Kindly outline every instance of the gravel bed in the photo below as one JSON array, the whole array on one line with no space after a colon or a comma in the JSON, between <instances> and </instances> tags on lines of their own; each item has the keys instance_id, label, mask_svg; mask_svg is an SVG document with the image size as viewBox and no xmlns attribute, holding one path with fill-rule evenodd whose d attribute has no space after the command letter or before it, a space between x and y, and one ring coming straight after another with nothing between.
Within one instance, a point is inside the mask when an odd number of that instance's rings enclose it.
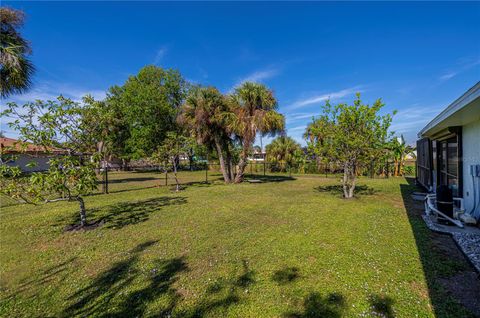
<instances>
[{"instance_id":1,"label":"gravel bed","mask_svg":"<svg viewBox=\"0 0 480 318\"><path fill-rule=\"evenodd\" d=\"M480 273L480 235L473 233L463 233L459 232L451 231L437 227L430 217L426 215L422 215L423 219L430 230L441 233L451 235L454 240L464 254L469 260L476 270L476 271Z\"/></svg>"}]
</instances>

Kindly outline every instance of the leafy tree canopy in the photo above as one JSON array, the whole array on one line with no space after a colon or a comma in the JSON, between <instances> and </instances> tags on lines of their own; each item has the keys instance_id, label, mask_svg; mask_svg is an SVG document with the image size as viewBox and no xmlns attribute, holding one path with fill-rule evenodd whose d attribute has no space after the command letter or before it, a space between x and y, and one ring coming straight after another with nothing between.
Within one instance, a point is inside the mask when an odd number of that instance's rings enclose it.
<instances>
[{"instance_id":1,"label":"leafy tree canopy","mask_svg":"<svg viewBox=\"0 0 480 318\"><path fill-rule=\"evenodd\" d=\"M126 142L126 151L131 154L132 158L138 158L149 157L156 148L166 137L167 132L176 130L176 117L180 106L184 101L188 88L186 82L179 72L171 69L165 70L159 67L151 65L141 69L137 75L129 77L123 86L115 86L110 89L107 95L106 103L115 109L124 118L122 122L128 125L128 138Z\"/></svg>"},{"instance_id":2,"label":"leafy tree canopy","mask_svg":"<svg viewBox=\"0 0 480 318\"><path fill-rule=\"evenodd\" d=\"M357 168L363 165L367 165L379 151L384 149L387 141L391 135L388 131L392 118L390 114L384 115L378 115L384 105L381 99L376 100L373 105L363 104L360 98L360 94L357 94L353 104L350 105L343 103L332 105L328 100L323 107L323 114L309 125L306 132L308 145L318 155L324 157L333 162L339 163L343 166L344 172L343 185L345 198L351 198L354 194Z\"/></svg>"}]
</instances>

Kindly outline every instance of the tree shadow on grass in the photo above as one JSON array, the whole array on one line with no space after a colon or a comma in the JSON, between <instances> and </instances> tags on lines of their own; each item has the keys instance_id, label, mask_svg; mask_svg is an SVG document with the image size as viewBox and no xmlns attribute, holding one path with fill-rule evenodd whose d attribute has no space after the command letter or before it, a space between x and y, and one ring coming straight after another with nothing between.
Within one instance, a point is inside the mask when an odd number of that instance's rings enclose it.
<instances>
[{"instance_id":1,"label":"tree shadow on grass","mask_svg":"<svg viewBox=\"0 0 480 318\"><path fill-rule=\"evenodd\" d=\"M285 313L282 317L289 318L321 318L325 317L332 318L338 318L342 317L344 312L346 308L346 302L344 298L341 294L337 293L331 293L323 297L319 292L310 292L305 298L303 304L303 310L299 311L294 311Z\"/></svg>"},{"instance_id":2,"label":"tree shadow on grass","mask_svg":"<svg viewBox=\"0 0 480 318\"><path fill-rule=\"evenodd\" d=\"M370 302L374 315L377 316L387 318L394 318L395 314L393 308L394 300L388 296L383 296L375 294L371 295L370 294L369 301Z\"/></svg>"},{"instance_id":3,"label":"tree shadow on grass","mask_svg":"<svg viewBox=\"0 0 480 318\"><path fill-rule=\"evenodd\" d=\"M145 200L130 202L122 202L104 207L87 210L87 217L90 223L102 223L104 227L114 229L120 229L126 226L136 224L147 221L152 213L158 212L163 208L167 206L186 204L187 202L186 197L170 197L164 196ZM76 213L71 224L79 224L79 217ZM64 219L59 221L64 224Z\"/></svg>"},{"instance_id":4,"label":"tree shadow on grass","mask_svg":"<svg viewBox=\"0 0 480 318\"><path fill-rule=\"evenodd\" d=\"M244 288L247 287L255 282L254 276L255 272L250 269L249 268L248 261L243 259L242 263L243 269L243 273L239 276L235 282L236 286Z\"/></svg>"},{"instance_id":5,"label":"tree shadow on grass","mask_svg":"<svg viewBox=\"0 0 480 318\"><path fill-rule=\"evenodd\" d=\"M280 182L291 181L296 180L296 178L288 176L281 176L283 175L276 176L272 175L254 174L245 174L245 181L248 181L248 179L259 180L264 183L276 182Z\"/></svg>"},{"instance_id":6,"label":"tree shadow on grass","mask_svg":"<svg viewBox=\"0 0 480 318\"><path fill-rule=\"evenodd\" d=\"M107 228L119 229L129 225L136 224L147 221L152 213L157 212L162 208L167 206L185 204L187 201L185 197L161 197L133 202L124 202L109 206L105 209L101 209L96 211L91 211L90 214L94 219L102 220Z\"/></svg>"},{"instance_id":7,"label":"tree shadow on grass","mask_svg":"<svg viewBox=\"0 0 480 318\"><path fill-rule=\"evenodd\" d=\"M32 278L27 279L21 281L18 287L9 295L5 297L5 301L11 299L18 294L24 294L28 295L32 291L41 290L44 286L55 283L56 284L61 284L70 274L70 269L76 261L77 257L72 257L67 260L46 269L40 271L40 273L32 275ZM30 299L31 298L37 297L37 293L30 295ZM54 290L51 291L53 294Z\"/></svg>"},{"instance_id":8,"label":"tree shadow on grass","mask_svg":"<svg viewBox=\"0 0 480 318\"><path fill-rule=\"evenodd\" d=\"M89 284L76 292L67 299L72 303L64 311L62 316L79 316L86 317L94 315L98 317L143 317L149 304L160 298L165 299L160 309L153 315L161 317L170 316L181 297L173 285L177 280L179 274L188 270L184 257L180 257L154 261L154 269L146 272L139 264L139 259L142 252L157 242L149 241L140 244L130 251L130 257L114 264L108 269L101 273ZM147 282L140 284L141 288L132 290L130 289L133 284L138 283L139 279Z\"/></svg>"},{"instance_id":9,"label":"tree shadow on grass","mask_svg":"<svg viewBox=\"0 0 480 318\"><path fill-rule=\"evenodd\" d=\"M325 186L319 186L314 188L314 190L319 192L326 193L330 193L330 194L343 197L343 189L342 185L327 185ZM357 185L355 188L355 196L368 195L372 195L380 191L366 185Z\"/></svg>"},{"instance_id":10,"label":"tree shadow on grass","mask_svg":"<svg viewBox=\"0 0 480 318\"><path fill-rule=\"evenodd\" d=\"M292 282L299 278L299 269L296 267L287 267L282 269L275 272L272 276L272 280L279 284L280 285L284 285L288 283Z\"/></svg>"},{"instance_id":11,"label":"tree shadow on grass","mask_svg":"<svg viewBox=\"0 0 480 318\"><path fill-rule=\"evenodd\" d=\"M214 282L207 287L205 298L201 300L191 308L180 312L175 316L177 317L200 318L223 310L223 314L219 316L226 316L226 312L228 308L241 302L242 298L241 295L248 294L248 288L255 283L255 271L251 270L247 260L242 260L242 271L240 275L227 279L222 278Z\"/></svg>"}]
</instances>

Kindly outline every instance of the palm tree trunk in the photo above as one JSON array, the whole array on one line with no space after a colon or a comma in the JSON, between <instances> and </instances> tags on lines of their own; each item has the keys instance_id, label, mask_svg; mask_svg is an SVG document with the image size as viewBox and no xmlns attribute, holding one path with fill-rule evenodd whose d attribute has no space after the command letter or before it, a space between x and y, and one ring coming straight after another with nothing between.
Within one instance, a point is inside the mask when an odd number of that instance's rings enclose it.
<instances>
[{"instance_id":1,"label":"palm tree trunk","mask_svg":"<svg viewBox=\"0 0 480 318\"><path fill-rule=\"evenodd\" d=\"M247 158L248 156L248 148L247 148L244 146L240 154L240 159L238 165L238 169L237 173L235 177L234 183L240 183L243 181L244 177L244 173L246 166L247 168L248 162Z\"/></svg>"},{"instance_id":2,"label":"palm tree trunk","mask_svg":"<svg viewBox=\"0 0 480 318\"><path fill-rule=\"evenodd\" d=\"M240 183L243 181L244 177L244 172L247 165L248 164L246 159L242 156L241 157L238 165L238 169L237 173L235 177L234 183Z\"/></svg>"},{"instance_id":3,"label":"palm tree trunk","mask_svg":"<svg viewBox=\"0 0 480 318\"><path fill-rule=\"evenodd\" d=\"M218 137L215 137L215 145L216 149L220 164L220 168L223 176L224 178L225 183L229 183L232 181L231 180L225 165L225 162L223 154L223 150L222 148Z\"/></svg>"},{"instance_id":4,"label":"palm tree trunk","mask_svg":"<svg viewBox=\"0 0 480 318\"><path fill-rule=\"evenodd\" d=\"M233 180L235 176L234 177L233 165L233 161L231 153L229 147L228 149L228 145L225 145L226 159L227 172L229 176L230 180Z\"/></svg>"}]
</instances>

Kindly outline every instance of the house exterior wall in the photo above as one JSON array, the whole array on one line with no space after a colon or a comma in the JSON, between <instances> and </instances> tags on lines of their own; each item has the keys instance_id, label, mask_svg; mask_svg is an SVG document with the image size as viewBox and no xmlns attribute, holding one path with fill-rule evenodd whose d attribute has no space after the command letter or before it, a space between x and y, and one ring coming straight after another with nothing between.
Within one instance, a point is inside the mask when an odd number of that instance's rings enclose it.
<instances>
[{"instance_id":1,"label":"house exterior wall","mask_svg":"<svg viewBox=\"0 0 480 318\"><path fill-rule=\"evenodd\" d=\"M19 166L24 172L28 172L43 171L48 170L49 166L48 162L50 158L41 156L37 157L30 156L25 154L20 154L15 156L15 160L7 162L7 165L12 166ZM37 162L35 167L29 167L26 165L33 161L33 162Z\"/></svg>"},{"instance_id":2,"label":"house exterior wall","mask_svg":"<svg viewBox=\"0 0 480 318\"><path fill-rule=\"evenodd\" d=\"M470 165L480 165L480 120L477 120L462 127L463 158L463 196L465 204L465 208L467 212L471 212L478 219L480 216L480 203L475 211L472 212L475 202L474 195L474 186L476 187L477 201L480 199L480 178L477 177L474 184L470 171Z\"/></svg>"}]
</instances>

